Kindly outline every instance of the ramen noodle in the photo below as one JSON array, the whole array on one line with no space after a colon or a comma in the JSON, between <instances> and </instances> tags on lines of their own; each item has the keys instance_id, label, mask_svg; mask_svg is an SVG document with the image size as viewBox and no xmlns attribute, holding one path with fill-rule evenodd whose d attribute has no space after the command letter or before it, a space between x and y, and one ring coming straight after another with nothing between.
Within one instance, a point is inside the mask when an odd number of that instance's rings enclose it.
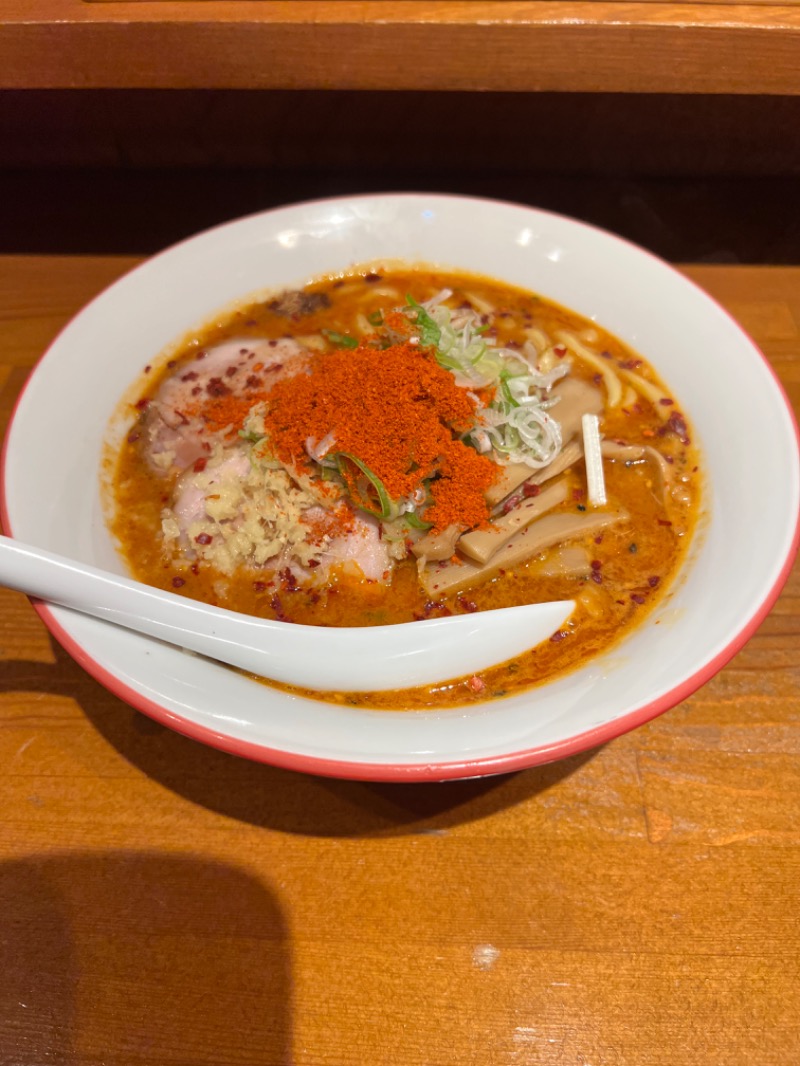
<instances>
[{"instance_id":1,"label":"ramen noodle","mask_svg":"<svg viewBox=\"0 0 800 1066\"><path fill-rule=\"evenodd\" d=\"M132 425L115 460L113 530L133 575L147 583L237 611L288 622L330 626L383 625L547 600L575 599L576 611L554 637L521 657L477 676L395 694L327 694L326 698L372 707L437 707L512 694L574 667L619 639L663 597L683 558L699 513L698 459L681 405L646 362L597 325L530 292L482 277L418 267L372 265L229 309L145 368L133 408Z\"/></svg>"}]
</instances>

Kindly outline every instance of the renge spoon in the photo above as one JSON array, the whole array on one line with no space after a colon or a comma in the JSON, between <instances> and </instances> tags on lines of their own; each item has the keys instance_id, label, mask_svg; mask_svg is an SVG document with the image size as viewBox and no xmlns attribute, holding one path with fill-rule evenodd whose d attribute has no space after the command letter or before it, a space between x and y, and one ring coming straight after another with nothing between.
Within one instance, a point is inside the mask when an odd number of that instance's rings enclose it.
<instances>
[{"instance_id":1,"label":"renge spoon","mask_svg":"<svg viewBox=\"0 0 800 1066\"><path fill-rule=\"evenodd\" d=\"M256 618L191 600L0 535L0 584L37 598L119 625L271 680L315 690L376 691L432 684L471 674L511 659L550 637L563 624L575 607L574 601L555 601L384 626L357 628L318 627Z\"/></svg>"}]
</instances>

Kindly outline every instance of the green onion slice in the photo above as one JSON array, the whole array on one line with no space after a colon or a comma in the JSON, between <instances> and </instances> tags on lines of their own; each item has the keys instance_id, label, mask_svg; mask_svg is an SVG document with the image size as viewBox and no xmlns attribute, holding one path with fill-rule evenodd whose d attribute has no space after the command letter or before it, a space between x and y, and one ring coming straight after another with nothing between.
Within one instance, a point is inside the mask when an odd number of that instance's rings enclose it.
<instances>
[{"instance_id":1,"label":"green onion slice","mask_svg":"<svg viewBox=\"0 0 800 1066\"><path fill-rule=\"evenodd\" d=\"M509 379L518 375L514 375L505 369L500 372L499 377L501 392L512 409L521 406L511 391L509 384Z\"/></svg>"},{"instance_id":2,"label":"green onion slice","mask_svg":"<svg viewBox=\"0 0 800 1066\"><path fill-rule=\"evenodd\" d=\"M358 508L379 518L386 520L396 517L396 508L381 481L368 466L352 453L340 452L334 456L340 474L350 495ZM354 486L351 472L347 467L348 462L352 464L358 469L374 491L376 499L359 492L357 496L353 491Z\"/></svg>"},{"instance_id":3,"label":"green onion slice","mask_svg":"<svg viewBox=\"0 0 800 1066\"><path fill-rule=\"evenodd\" d=\"M322 333L327 338L330 343L346 348L354 348L358 347L359 342L357 338L344 334L335 331L323 329Z\"/></svg>"},{"instance_id":4,"label":"green onion slice","mask_svg":"<svg viewBox=\"0 0 800 1066\"><path fill-rule=\"evenodd\" d=\"M423 521L415 512L407 512L402 516L410 527L419 530L428 530L432 528L432 523Z\"/></svg>"},{"instance_id":5,"label":"green onion slice","mask_svg":"<svg viewBox=\"0 0 800 1066\"><path fill-rule=\"evenodd\" d=\"M417 302L411 295L407 293L406 298L407 305L415 311L415 321L420 333L420 341L423 346L429 346L438 347L441 337L441 329L424 307Z\"/></svg>"}]
</instances>

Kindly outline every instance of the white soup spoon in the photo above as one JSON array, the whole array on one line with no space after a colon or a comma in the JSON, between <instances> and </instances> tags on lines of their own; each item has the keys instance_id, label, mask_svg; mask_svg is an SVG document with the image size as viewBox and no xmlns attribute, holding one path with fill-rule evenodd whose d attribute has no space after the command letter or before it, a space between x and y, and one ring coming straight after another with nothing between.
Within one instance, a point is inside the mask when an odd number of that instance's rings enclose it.
<instances>
[{"instance_id":1,"label":"white soup spoon","mask_svg":"<svg viewBox=\"0 0 800 1066\"><path fill-rule=\"evenodd\" d=\"M43 600L108 621L271 680L315 690L376 691L428 685L476 673L520 655L554 634L574 610L574 601L556 601L384 626L357 628L318 627L262 619L211 606L0 536L0 584Z\"/></svg>"}]
</instances>

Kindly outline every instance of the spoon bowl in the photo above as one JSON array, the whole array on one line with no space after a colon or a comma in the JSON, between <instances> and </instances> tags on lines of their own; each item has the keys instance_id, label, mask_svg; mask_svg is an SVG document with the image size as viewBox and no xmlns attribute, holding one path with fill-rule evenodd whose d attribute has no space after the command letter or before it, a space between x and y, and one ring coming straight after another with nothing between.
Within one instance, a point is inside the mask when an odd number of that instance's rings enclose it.
<instances>
[{"instance_id":1,"label":"spoon bowl","mask_svg":"<svg viewBox=\"0 0 800 1066\"><path fill-rule=\"evenodd\" d=\"M271 680L315 690L378 691L431 684L474 673L513 658L551 636L568 618L575 606L574 601L557 601L373 628L329 628L300 625L252 617L191 600L5 537L0 535L0 582L8 587L136 631Z\"/></svg>"}]
</instances>

